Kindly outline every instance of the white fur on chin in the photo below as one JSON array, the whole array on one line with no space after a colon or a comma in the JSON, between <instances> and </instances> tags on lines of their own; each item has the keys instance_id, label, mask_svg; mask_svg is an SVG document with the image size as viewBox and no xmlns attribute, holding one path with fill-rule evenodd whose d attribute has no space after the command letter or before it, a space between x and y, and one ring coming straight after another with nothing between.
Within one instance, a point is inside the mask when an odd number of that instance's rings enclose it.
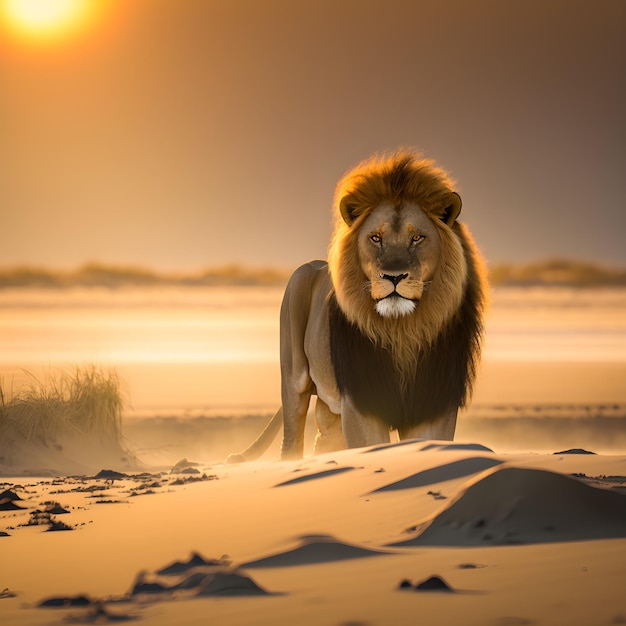
<instances>
[{"instance_id":1,"label":"white fur on chin","mask_svg":"<svg viewBox=\"0 0 626 626\"><path fill-rule=\"evenodd\" d=\"M379 315L383 317L399 317L408 315L414 311L416 307L415 302L401 297L389 297L380 300L376 303L375 308Z\"/></svg>"}]
</instances>

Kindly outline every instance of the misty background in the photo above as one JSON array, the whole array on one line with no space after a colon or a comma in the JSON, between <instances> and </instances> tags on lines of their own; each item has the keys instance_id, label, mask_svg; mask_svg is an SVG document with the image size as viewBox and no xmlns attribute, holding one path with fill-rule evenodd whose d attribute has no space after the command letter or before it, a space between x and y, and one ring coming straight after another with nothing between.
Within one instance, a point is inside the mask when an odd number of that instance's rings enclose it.
<instances>
[{"instance_id":1,"label":"misty background","mask_svg":"<svg viewBox=\"0 0 626 626\"><path fill-rule=\"evenodd\" d=\"M450 172L465 202L462 215L491 264L561 257L622 267L626 262L624 202L625 198L626 4L620 0L445 0L441 1L375 0L109 0L87 29L63 40L37 45L17 37L5 23L0 26L0 159L1 267L44 266L65 269L92 262L185 271L226 264L290 269L311 258L325 257L331 226L331 202L336 182L347 169L375 152L403 145L418 148Z\"/></svg>"}]
</instances>

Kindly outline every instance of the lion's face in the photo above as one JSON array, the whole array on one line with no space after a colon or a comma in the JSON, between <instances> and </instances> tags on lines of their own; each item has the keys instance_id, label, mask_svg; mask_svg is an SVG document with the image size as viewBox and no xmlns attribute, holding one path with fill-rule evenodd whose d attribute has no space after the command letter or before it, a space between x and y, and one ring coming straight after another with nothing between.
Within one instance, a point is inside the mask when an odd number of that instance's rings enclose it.
<instances>
[{"instance_id":1,"label":"lion's face","mask_svg":"<svg viewBox=\"0 0 626 626\"><path fill-rule=\"evenodd\" d=\"M412 375L420 351L433 343L461 306L467 285L468 269L464 245L471 246L464 225L457 221L461 208L461 200L444 172L428 161L418 160L410 155L400 154L381 159L375 158L356 167L339 182L335 196L335 228L329 249L328 266L336 300L345 317L375 343L390 349L408 378Z\"/></svg>"},{"instance_id":2,"label":"lion's face","mask_svg":"<svg viewBox=\"0 0 626 626\"><path fill-rule=\"evenodd\" d=\"M388 203L379 206L367 216L359 227L358 240L358 252L362 270L367 279L365 288L372 298L376 312L382 317L397 317L412 314L435 273L440 253L440 238L437 229L431 220L417 204L407 202L397 208Z\"/></svg>"}]
</instances>

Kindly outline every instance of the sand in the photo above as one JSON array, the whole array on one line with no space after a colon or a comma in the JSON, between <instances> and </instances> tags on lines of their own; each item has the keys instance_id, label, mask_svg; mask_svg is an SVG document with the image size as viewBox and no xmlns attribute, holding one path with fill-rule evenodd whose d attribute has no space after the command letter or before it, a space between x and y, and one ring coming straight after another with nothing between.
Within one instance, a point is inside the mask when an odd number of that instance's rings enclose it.
<instances>
[{"instance_id":1,"label":"sand","mask_svg":"<svg viewBox=\"0 0 626 626\"><path fill-rule=\"evenodd\" d=\"M42 477L2 477L0 483L0 581L0 624L106 623L124 621L151 624L272 624L379 626L390 624L577 625L626 624L626 454L544 453L503 453L472 441L436 442L415 440L282 462L272 458L238 466L192 459L168 470L144 467L139 471L108 471L78 476Z\"/></svg>"}]
</instances>

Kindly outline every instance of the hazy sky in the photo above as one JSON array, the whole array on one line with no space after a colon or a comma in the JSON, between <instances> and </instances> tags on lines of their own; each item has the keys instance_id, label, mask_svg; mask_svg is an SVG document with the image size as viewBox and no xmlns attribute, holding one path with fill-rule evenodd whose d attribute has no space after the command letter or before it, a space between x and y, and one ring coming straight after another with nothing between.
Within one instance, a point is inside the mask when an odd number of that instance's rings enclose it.
<instances>
[{"instance_id":1,"label":"hazy sky","mask_svg":"<svg viewBox=\"0 0 626 626\"><path fill-rule=\"evenodd\" d=\"M289 267L326 255L335 183L350 166L374 152L402 145L417 147L452 173L464 201L463 217L491 262L526 261L558 256L624 265L626 261L626 1L610 0L90 0L102 9L94 19L56 41L34 41L12 30L5 19L0 29L0 267L21 264L71 267L90 261L189 270L227 263Z\"/></svg>"}]
</instances>

